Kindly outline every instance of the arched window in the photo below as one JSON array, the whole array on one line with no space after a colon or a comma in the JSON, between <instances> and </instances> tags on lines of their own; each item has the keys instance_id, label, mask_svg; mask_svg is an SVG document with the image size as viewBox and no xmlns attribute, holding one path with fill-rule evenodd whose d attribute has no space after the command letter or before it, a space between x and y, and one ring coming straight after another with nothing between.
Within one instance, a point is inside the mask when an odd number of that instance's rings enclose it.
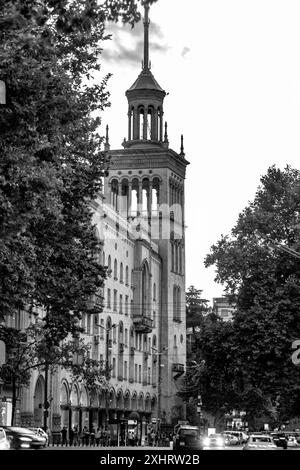
<instances>
[{"instance_id":1,"label":"arched window","mask_svg":"<svg viewBox=\"0 0 300 470\"><path fill-rule=\"evenodd\" d=\"M174 286L173 289L173 319L179 321L181 320L181 290L179 286Z\"/></svg>"},{"instance_id":2,"label":"arched window","mask_svg":"<svg viewBox=\"0 0 300 470\"><path fill-rule=\"evenodd\" d=\"M139 124L139 139L142 140L144 135L144 125L145 127L144 118L144 107L142 106L140 106L138 110Z\"/></svg>"},{"instance_id":3,"label":"arched window","mask_svg":"<svg viewBox=\"0 0 300 470\"><path fill-rule=\"evenodd\" d=\"M115 258L114 263L114 280L117 280L117 261Z\"/></svg>"},{"instance_id":4,"label":"arched window","mask_svg":"<svg viewBox=\"0 0 300 470\"><path fill-rule=\"evenodd\" d=\"M120 282L123 283L123 264L121 261L120 268Z\"/></svg>"},{"instance_id":5,"label":"arched window","mask_svg":"<svg viewBox=\"0 0 300 470\"><path fill-rule=\"evenodd\" d=\"M112 377L114 377L115 379L116 375L116 358L113 358L112 365Z\"/></svg>"},{"instance_id":6,"label":"arched window","mask_svg":"<svg viewBox=\"0 0 300 470\"><path fill-rule=\"evenodd\" d=\"M152 106L149 106L147 116L147 139L149 140L153 138L152 136L153 134L154 129L153 128L153 124L154 118L153 120L154 110Z\"/></svg>"},{"instance_id":7,"label":"arched window","mask_svg":"<svg viewBox=\"0 0 300 470\"><path fill-rule=\"evenodd\" d=\"M102 265L105 266L105 253L103 250L102 257Z\"/></svg>"},{"instance_id":8,"label":"arched window","mask_svg":"<svg viewBox=\"0 0 300 470\"><path fill-rule=\"evenodd\" d=\"M126 266L125 275L125 283L128 287L129 283L129 270L128 266Z\"/></svg>"},{"instance_id":9,"label":"arched window","mask_svg":"<svg viewBox=\"0 0 300 470\"><path fill-rule=\"evenodd\" d=\"M148 312L149 300L148 295L149 297L149 275L148 264L144 263L142 271L142 315L143 315L147 316Z\"/></svg>"},{"instance_id":10,"label":"arched window","mask_svg":"<svg viewBox=\"0 0 300 470\"><path fill-rule=\"evenodd\" d=\"M118 193L118 182L117 180L113 180L111 183L111 203L112 207L116 210L117 209Z\"/></svg>"},{"instance_id":11,"label":"arched window","mask_svg":"<svg viewBox=\"0 0 300 470\"><path fill-rule=\"evenodd\" d=\"M129 346L128 345L128 329L125 328L125 347Z\"/></svg>"},{"instance_id":12,"label":"arched window","mask_svg":"<svg viewBox=\"0 0 300 470\"><path fill-rule=\"evenodd\" d=\"M111 270L111 257L109 254L108 261L108 270Z\"/></svg>"},{"instance_id":13,"label":"arched window","mask_svg":"<svg viewBox=\"0 0 300 470\"><path fill-rule=\"evenodd\" d=\"M156 299L156 283L154 283L153 286L153 300L155 303Z\"/></svg>"}]
</instances>

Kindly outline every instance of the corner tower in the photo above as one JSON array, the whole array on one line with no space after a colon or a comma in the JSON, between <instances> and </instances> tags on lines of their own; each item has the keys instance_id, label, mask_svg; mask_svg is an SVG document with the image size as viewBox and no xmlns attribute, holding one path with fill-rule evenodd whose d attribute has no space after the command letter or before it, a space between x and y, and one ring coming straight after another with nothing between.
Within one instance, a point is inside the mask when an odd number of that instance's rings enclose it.
<instances>
[{"instance_id":1,"label":"corner tower","mask_svg":"<svg viewBox=\"0 0 300 470\"><path fill-rule=\"evenodd\" d=\"M118 255L129 254L125 263L131 263L129 269L132 273L132 297L130 317L132 324L131 334L135 337L135 345L144 344L143 358L139 359L137 348L132 348L129 363L129 384L134 390L139 387L133 370L151 370L151 381L143 382L144 392L151 395L154 406L151 419L159 417L161 424L175 425L179 419L185 419L185 410L181 399L177 396L178 386L178 378L185 372L186 362L185 274L185 255L184 186L187 162L185 157L182 135L179 153L169 148L167 125L164 121L164 100L166 93L157 82L152 73L149 58L149 7L145 6L144 23L144 57L142 70L133 84L126 92L128 103L128 134L120 150L111 150L107 132L105 148L110 158L109 174L104 180L104 198L110 207L110 211L116 214L115 221L108 213L107 225L115 223L117 238L106 251L118 249L121 242L127 246ZM136 337L142 336L142 341Z\"/></svg>"}]
</instances>

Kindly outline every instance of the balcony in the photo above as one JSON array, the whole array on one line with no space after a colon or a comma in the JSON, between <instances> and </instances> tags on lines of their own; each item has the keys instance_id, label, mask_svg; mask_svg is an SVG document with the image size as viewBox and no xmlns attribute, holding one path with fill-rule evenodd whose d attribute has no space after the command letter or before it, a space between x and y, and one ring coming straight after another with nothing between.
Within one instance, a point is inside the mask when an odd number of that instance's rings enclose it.
<instances>
[{"instance_id":1,"label":"balcony","mask_svg":"<svg viewBox=\"0 0 300 470\"><path fill-rule=\"evenodd\" d=\"M133 317L133 321L136 332L137 331L141 333L149 333L152 331L153 327L153 320L149 317L148 317L141 315L134 315Z\"/></svg>"}]
</instances>

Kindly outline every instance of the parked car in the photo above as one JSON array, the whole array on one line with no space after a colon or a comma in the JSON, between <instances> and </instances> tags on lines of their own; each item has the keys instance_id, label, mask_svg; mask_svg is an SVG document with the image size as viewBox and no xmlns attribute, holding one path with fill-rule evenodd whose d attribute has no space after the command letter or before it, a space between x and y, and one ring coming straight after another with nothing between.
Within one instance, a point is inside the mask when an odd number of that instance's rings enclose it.
<instances>
[{"instance_id":1,"label":"parked car","mask_svg":"<svg viewBox=\"0 0 300 470\"><path fill-rule=\"evenodd\" d=\"M31 427L27 428L29 429L36 433L36 434L44 439L45 439L45 445L48 445L48 436L47 434L42 428L38 427Z\"/></svg>"},{"instance_id":2,"label":"parked car","mask_svg":"<svg viewBox=\"0 0 300 470\"><path fill-rule=\"evenodd\" d=\"M231 434L226 434L228 433L224 434L225 444L226 445L228 446L233 445L238 445L240 442L238 437Z\"/></svg>"},{"instance_id":3,"label":"parked car","mask_svg":"<svg viewBox=\"0 0 300 470\"><path fill-rule=\"evenodd\" d=\"M33 431L27 428L20 427L2 426L5 430L7 437L10 441L10 449L36 449L40 448L45 447L46 443L44 438L38 435Z\"/></svg>"},{"instance_id":4,"label":"parked car","mask_svg":"<svg viewBox=\"0 0 300 470\"><path fill-rule=\"evenodd\" d=\"M287 439L287 447L294 448L299 446L300 445L297 441L296 437L294 436L288 436Z\"/></svg>"},{"instance_id":5,"label":"parked car","mask_svg":"<svg viewBox=\"0 0 300 470\"><path fill-rule=\"evenodd\" d=\"M209 434L211 435L205 437L203 440L203 450L207 450L214 449L216 450L225 448L225 439L223 435L221 434Z\"/></svg>"},{"instance_id":6,"label":"parked car","mask_svg":"<svg viewBox=\"0 0 300 470\"><path fill-rule=\"evenodd\" d=\"M287 439L285 435L285 434L278 432L270 433L273 440L277 447L280 447L284 449L287 449Z\"/></svg>"},{"instance_id":7,"label":"parked car","mask_svg":"<svg viewBox=\"0 0 300 470\"><path fill-rule=\"evenodd\" d=\"M277 446L270 435L264 434L251 434L246 444L244 445L243 450L278 450Z\"/></svg>"},{"instance_id":8,"label":"parked car","mask_svg":"<svg viewBox=\"0 0 300 470\"><path fill-rule=\"evenodd\" d=\"M200 429L196 426L186 425L182 425L177 428L173 440L173 449L177 450L186 448L189 449L196 449L200 450L202 446L201 445Z\"/></svg>"},{"instance_id":9,"label":"parked car","mask_svg":"<svg viewBox=\"0 0 300 470\"><path fill-rule=\"evenodd\" d=\"M9 450L10 448L10 442L7 437L6 434L5 430L1 427L0 428L0 450Z\"/></svg>"}]
</instances>

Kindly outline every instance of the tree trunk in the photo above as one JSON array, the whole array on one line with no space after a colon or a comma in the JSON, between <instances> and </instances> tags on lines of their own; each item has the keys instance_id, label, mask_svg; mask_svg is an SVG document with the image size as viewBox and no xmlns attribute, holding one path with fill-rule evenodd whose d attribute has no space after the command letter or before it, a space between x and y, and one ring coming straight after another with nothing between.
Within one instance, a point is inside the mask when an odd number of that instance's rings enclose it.
<instances>
[{"instance_id":1,"label":"tree trunk","mask_svg":"<svg viewBox=\"0 0 300 470\"><path fill-rule=\"evenodd\" d=\"M12 411L11 422L11 426L13 426L15 421L16 408L17 396L16 397L17 391L16 383L16 379L13 375L12 380Z\"/></svg>"}]
</instances>

